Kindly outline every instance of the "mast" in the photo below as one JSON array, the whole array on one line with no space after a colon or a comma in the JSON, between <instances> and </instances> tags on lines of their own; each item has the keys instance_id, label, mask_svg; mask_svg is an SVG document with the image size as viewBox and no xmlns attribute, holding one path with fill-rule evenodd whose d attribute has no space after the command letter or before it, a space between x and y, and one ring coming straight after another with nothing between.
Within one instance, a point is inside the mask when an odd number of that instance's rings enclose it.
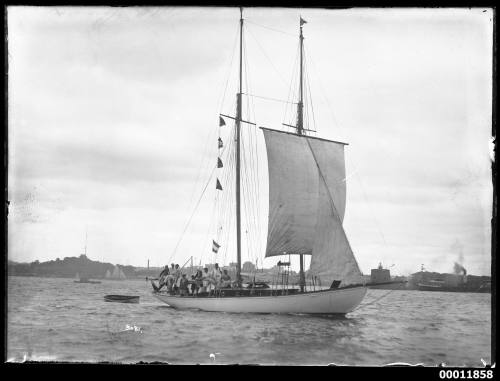
<instances>
[{"instance_id":1,"label":"mast","mask_svg":"<svg viewBox=\"0 0 500 381\"><path fill-rule=\"evenodd\" d=\"M88 232L86 228L85 242L84 253L85 256L87 256L87 236Z\"/></svg>"},{"instance_id":2,"label":"mast","mask_svg":"<svg viewBox=\"0 0 500 381\"><path fill-rule=\"evenodd\" d=\"M240 58L239 67L239 91L237 95L236 132L235 130L236 138L235 136L236 144L236 217L237 250L237 266L236 279L239 287L241 284L241 222L240 199L240 131L242 116L242 53L243 31L243 19L242 14L243 10L240 6L240 49L239 60Z\"/></svg>"},{"instance_id":3,"label":"mast","mask_svg":"<svg viewBox=\"0 0 500 381\"><path fill-rule=\"evenodd\" d=\"M300 73L299 96L299 100L297 110L297 134L302 136L303 132L303 38L304 40L302 29L303 21L300 17Z\"/></svg>"},{"instance_id":4,"label":"mast","mask_svg":"<svg viewBox=\"0 0 500 381\"><path fill-rule=\"evenodd\" d=\"M303 135L303 38L302 26L304 22L300 16L300 76L299 97L299 101L297 107L297 135ZM299 257L300 261L299 283L301 292L304 292L305 281L304 272L304 257L301 253Z\"/></svg>"}]
</instances>

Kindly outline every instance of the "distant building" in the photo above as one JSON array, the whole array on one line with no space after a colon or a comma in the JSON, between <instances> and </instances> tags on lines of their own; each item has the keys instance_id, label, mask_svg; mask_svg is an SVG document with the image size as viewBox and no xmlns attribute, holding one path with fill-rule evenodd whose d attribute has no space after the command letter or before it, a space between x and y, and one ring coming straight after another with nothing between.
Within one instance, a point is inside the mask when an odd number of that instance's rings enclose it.
<instances>
[{"instance_id":1,"label":"distant building","mask_svg":"<svg viewBox=\"0 0 500 381\"><path fill-rule=\"evenodd\" d=\"M487 276L480 276L460 274L439 273L433 272L421 271L410 275L409 288L413 289L430 290L430 285L434 291L448 291L471 292L483 292L484 287L491 281L491 277Z\"/></svg>"},{"instance_id":2,"label":"distant building","mask_svg":"<svg viewBox=\"0 0 500 381\"><path fill-rule=\"evenodd\" d=\"M391 281L390 270L388 269L384 269L380 263L377 269L371 269L371 274L370 281L373 283L378 283L389 282Z\"/></svg>"}]
</instances>

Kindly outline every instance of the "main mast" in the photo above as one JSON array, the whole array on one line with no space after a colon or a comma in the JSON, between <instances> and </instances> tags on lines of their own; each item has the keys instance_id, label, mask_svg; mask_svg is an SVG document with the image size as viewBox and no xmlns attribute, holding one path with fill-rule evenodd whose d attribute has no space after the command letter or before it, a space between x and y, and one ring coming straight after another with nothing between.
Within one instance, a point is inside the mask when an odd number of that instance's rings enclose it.
<instances>
[{"instance_id":1,"label":"main mast","mask_svg":"<svg viewBox=\"0 0 500 381\"><path fill-rule=\"evenodd\" d=\"M239 68L239 91L237 95L236 132L235 130L236 152L236 223L237 245L237 266L236 279L239 287L241 287L241 225L240 190L240 131L242 116L242 52L243 30L243 24L242 9L240 6L240 52L239 59L240 57Z\"/></svg>"},{"instance_id":2,"label":"main mast","mask_svg":"<svg viewBox=\"0 0 500 381\"><path fill-rule=\"evenodd\" d=\"M298 135L303 135L304 126L303 125L303 42L304 36L303 38L302 26L305 22L300 16L300 74L299 97L299 101L297 107L297 127L296 125ZM301 292L304 292L305 283L304 268L304 255L301 253L299 257L300 261L299 283Z\"/></svg>"}]
</instances>

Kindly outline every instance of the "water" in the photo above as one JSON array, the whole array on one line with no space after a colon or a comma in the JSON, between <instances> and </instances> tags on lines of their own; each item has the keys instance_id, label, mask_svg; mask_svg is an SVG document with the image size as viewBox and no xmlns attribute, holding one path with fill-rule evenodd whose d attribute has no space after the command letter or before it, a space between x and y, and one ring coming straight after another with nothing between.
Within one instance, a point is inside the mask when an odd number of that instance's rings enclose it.
<instances>
[{"instance_id":1,"label":"water","mask_svg":"<svg viewBox=\"0 0 500 381\"><path fill-rule=\"evenodd\" d=\"M72 279L8 277L7 361L37 360L42 361L78 361L95 362L104 361L128 363L161 361L176 364L236 364L323 365L331 363L353 365L381 365L397 362L434 366L443 362L450 366L483 366L481 359L491 364L491 294L405 291L369 290L360 308L343 318L296 315L236 314L195 311L177 311L160 302L151 295L151 286L145 281L104 281L100 284L76 284ZM107 294L140 295L140 304L105 303L103 296Z\"/></svg>"}]
</instances>

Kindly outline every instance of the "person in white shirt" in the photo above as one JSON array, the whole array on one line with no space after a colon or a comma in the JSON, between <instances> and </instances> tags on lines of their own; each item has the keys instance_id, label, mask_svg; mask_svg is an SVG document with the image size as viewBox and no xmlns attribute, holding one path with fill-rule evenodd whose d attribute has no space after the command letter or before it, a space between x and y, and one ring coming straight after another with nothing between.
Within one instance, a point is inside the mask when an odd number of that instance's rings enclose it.
<instances>
[{"instance_id":1,"label":"person in white shirt","mask_svg":"<svg viewBox=\"0 0 500 381\"><path fill-rule=\"evenodd\" d=\"M215 287L219 287L221 283L222 273L221 269L219 267L218 263L215 263L214 267L211 272L211 278L213 278L215 282Z\"/></svg>"},{"instance_id":2,"label":"person in white shirt","mask_svg":"<svg viewBox=\"0 0 500 381\"><path fill-rule=\"evenodd\" d=\"M202 277L202 292L208 292L211 290L213 281L211 277L211 275L208 271L208 268L205 267L203 270Z\"/></svg>"}]
</instances>

